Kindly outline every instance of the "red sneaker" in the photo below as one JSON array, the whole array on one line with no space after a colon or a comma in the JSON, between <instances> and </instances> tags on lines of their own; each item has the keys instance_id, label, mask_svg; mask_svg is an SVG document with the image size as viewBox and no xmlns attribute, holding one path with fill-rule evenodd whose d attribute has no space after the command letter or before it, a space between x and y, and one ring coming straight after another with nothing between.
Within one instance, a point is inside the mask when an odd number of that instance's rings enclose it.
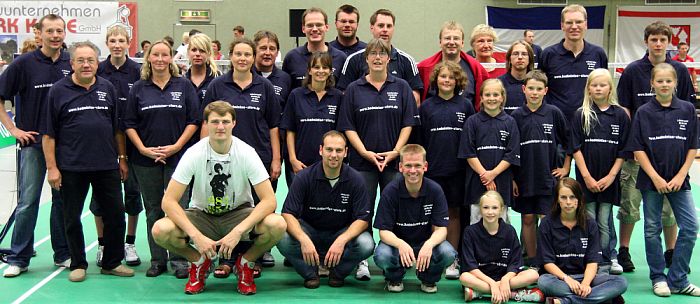
<instances>
[{"instance_id":1,"label":"red sneaker","mask_svg":"<svg viewBox=\"0 0 700 304\"><path fill-rule=\"evenodd\" d=\"M211 264L211 260L207 257L201 265L197 266L193 263L190 263L189 275L189 279L185 287L185 294L196 294L204 291L205 286L206 272L210 268Z\"/></svg>"},{"instance_id":2,"label":"red sneaker","mask_svg":"<svg viewBox=\"0 0 700 304\"><path fill-rule=\"evenodd\" d=\"M237 258L235 265L235 271L238 278L238 282L237 289L240 294L247 295L251 295L256 293L256 286L254 282L254 273L255 261L250 261L242 266L241 261L242 255Z\"/></svg>"}]
</instances>

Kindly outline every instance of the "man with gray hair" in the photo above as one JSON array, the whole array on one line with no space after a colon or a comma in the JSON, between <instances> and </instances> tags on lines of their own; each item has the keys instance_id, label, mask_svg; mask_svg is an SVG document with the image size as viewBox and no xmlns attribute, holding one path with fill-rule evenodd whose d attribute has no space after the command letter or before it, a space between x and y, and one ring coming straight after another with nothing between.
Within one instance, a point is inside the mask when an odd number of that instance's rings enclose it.
<instances>
[{"instance_id":1,"label":"man with gray hair","mask_svg":"<svg viewBox=\"0 0 700 304\"><path fill-rule=\"evenodd\" d=\"M59 190L64 201L64 220L71 258L69 281L78 282L85 280L88 263L86 259L84 237L80 218L89 187L92 186L95 200L103 215L104 231L104 254L100 273L119 276L134 276L133 270L121 264L124 254L124 244L125 220L120 181L127 179L128 169L126 162L124 136L118 127L118 115L119 99L114 87L108 80L96 76L99 61L97 56L98 48L89 41L75 43L70 49L70 60L73 74L56 82L50 90L47 98L45 122L42 126L43 140L43 149L48 172L48 181L52 188Z\"/></svg>"}]
</instances>

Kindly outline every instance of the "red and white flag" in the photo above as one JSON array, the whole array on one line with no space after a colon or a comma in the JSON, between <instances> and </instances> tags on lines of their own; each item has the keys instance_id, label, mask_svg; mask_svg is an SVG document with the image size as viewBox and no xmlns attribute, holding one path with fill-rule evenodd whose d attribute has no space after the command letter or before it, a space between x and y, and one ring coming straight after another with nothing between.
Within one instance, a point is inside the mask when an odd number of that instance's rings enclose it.
<instances>
[{"instance_id":1,"label":"red and white flag","mask_svg":"<svg viewBox=\"0 0 700 304\"><path fill-rule=\"evenodd\" d=\"M674 56L677 51L677 46L680 41L686 42L690 47L689 56L696 58L700 58L700 7L696 6L671 7L653 6L644 7L632 6L620 6L617 12L617 24L615 61L621 63L629 63L643 57L647 49L644 39L644 30L646 26L656 21L662 21L670 25L673 31L672 41L669 45L668 50Z\"/></svg>"}]
</instances>

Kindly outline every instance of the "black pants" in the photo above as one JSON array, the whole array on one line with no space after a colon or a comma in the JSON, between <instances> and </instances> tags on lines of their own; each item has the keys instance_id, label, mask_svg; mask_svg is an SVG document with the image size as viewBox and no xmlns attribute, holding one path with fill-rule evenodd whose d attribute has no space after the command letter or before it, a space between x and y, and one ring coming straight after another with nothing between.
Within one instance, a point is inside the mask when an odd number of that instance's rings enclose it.
<instances>
[{"instance_id":1,"label":"black pants","mask_svg":"<svg viewBox=\"0 0 700 304\"><path fill-rule=\"evenodd\" d=\"M64 203L64 222L66 229L66 235L72 261L70 267L71 271L78 268L87 269L88 265L86 258L84 236L81 221L81 215L89 187L92 186L94 196L102 213L104 225L104 252L102 264L103 269L112 269L120 265L124 255L124 246L125 220L120 180L120 174L118 170L108 170L106 171L78 172L62 171L62 185L60 190Z\"/></svg>"}]
</instances>

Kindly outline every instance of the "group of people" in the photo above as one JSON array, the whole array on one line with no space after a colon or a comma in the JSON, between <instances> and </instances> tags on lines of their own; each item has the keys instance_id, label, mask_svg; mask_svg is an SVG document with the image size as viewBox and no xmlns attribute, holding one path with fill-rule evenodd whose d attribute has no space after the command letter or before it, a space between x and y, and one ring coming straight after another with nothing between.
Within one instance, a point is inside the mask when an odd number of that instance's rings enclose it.
<instances>
[{"instance_id":1,"label":"group of people","mask_svg":"<svg viewBox=\"0 0 700 304\"><path fill-rule=\"evenodd\" d=\"M370 280L369 256L383 271L388 292L402 292L406 270L414 267L423 292L434 293L441 277L461 280L466 301L489 295L494 304L511 300L557 303L621 303L628 282L621 276L609 275L634 270L628 243L643 199L646 253L654 295L684 294L700 297L700 289L686 279L698 228L688 176L698 143L693 87L688 69L665 54L672 35L670 26L658 21L644 28L648 53L625 69L616 91L603 49L584 40L588 18L582 5L570 5L561 10L562 41L539 52L531 39L513 42L505 55L506 67L502 71L486 70L479 62L494 62L487 54L493 45L492 28L476 26L470 38L477 60L463 51L465 31L457 21L446 22L439 32L440 51L419 63L391 43L396 17L388 9L379 9L370 18L371 40L366 43L356 37L360 12L349 4L336 10L337 39L327 44L328 16L321 8L310 8L303 13L301 26L308 43L287 52L280 70L275 66L280 44L275 32L259 30L251 40L241 36L229 44L230 70L222 74L214 62L215 44L205 33L189 32L185 55L191 62L185 74L176 63L173 43L162 39L147 45L142 66L127 57L130 35L121 27L112 27L105 36L110 55L99 63L97 46L86 40L63 50L65 20L54 14L39 19L37 28L41 47L16 59L0 77L0 97L20 101L14 123L3 110L0 120L20 143L19 198L6 277L17 277L29 267L42 182L46 173L52 189L51 238L56 266L70 267L69 281L85 281L88 264L80 217L90 185L99 245L97 263L104 275L134 276L133 266L141 264L134 245L138 214L145 208L151 265L145 274L151 278L166 272L168 262L178 278L189 278L184 291L189 294L202 293L211 263L218 256L217 278L236 274L240 294L256 294L255 277L275 262L269 250L275 245L309 288L318 288L322 277L328 276L328 286L341 287L353 270L358 280ZM276 214L275 190L283 169L289 189L280 214ZM620 251L616 251L617 239L612 217L612 205L620 205ZM523 215L520 237L509 223L509 207ZM663 227L666 238L666 260L659 236ZM575 162L575 179L569 178L572 158ZM372 227L378 230L380 242L375 246Z\"/></svg>"}]
</instances>

